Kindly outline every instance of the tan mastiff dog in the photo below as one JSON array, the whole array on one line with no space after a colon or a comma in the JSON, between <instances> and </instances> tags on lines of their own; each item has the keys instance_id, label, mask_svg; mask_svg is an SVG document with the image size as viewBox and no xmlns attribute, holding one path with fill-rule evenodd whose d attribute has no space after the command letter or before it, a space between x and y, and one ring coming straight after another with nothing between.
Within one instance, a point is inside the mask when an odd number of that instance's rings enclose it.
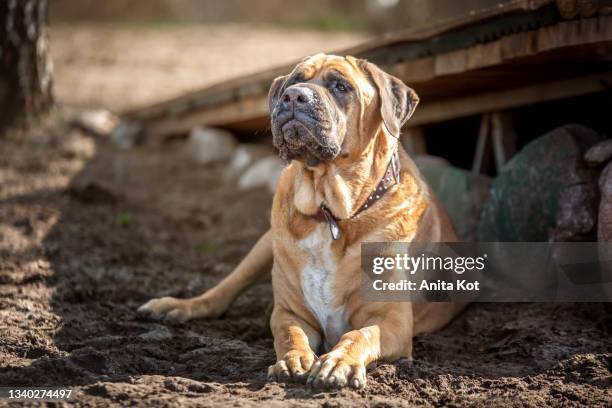
<instances>
[{"instance_id":1,"label":"tan mastiff dog","mask_svg":"<svg viewBox=\"0 0 612 408\"><path fill-rule=\"evenodd\" d=\"M413 336L441 328L460 312L464 305L449 303L365 302L361 295L360 245L366 241L415 241L446 242L458 240L446 215L412 161L399 144L400 129L413 113L418 101L415 91L366 60L320 54L303 60L289 75L276 78L268 94L274 144L289 163L281 176L272 207L271 226L233 273L203 295L190 299L161 298L152 300L139 308L140 312L152 317L183 321L188 319L220 316L236 297L267 270L273 258L272 274L274 305L271 322L277 361L268 371L269 380L304 380L316 387L363 387L366 382L366 366L375 361L411 357Z\"/></svg>"}]
</instances>

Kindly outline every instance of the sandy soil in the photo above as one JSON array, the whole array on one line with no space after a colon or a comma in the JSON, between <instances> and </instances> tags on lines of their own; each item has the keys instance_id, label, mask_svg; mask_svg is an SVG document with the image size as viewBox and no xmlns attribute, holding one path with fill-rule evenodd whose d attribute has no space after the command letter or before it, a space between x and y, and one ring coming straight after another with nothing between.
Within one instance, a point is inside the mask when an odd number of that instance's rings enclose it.
<instances>
[{"instance_id":1,"label":"sandy soil","mask_svg":"<svg viewBox=\"0 0 612 408\"><path fill-rule=\"evenodd\" d=\"M337 32L322 32L310 30L230 24L218 25L169 26L87 25L51 26L51 44L55 70L54 86L57 98L64 103L81 106L98 107L119 111L163 100L217 82L297 60L314 53L344 49L359 44L367 38L365 34Z\"/></svg>"},{"instance_id":2,"label":"sandy soil","mask_svg":"<svg viewBox=\"0 0 612 408\"><path fill-rule=\"evenodd\" d=\"M218 319L173 325L138 320L134 309L153 295L191 296L209 288L236 265L268 223L270 197L264 189L243 193L219 182L222 164L205 168L190 161L181 143L116 152L106 141L88 137L60 122L49 124L25 135L9 134L0 140L0 386L72 386L80 405L233 406L424 406L610 406L612 399L612 306L604 304L474 304L442 332L415 339L414 362L381 363L369 371L367 387L361 391L314 392L299 384L265 384L265 370L275 360L266 316L272 292L265 281L242 296L228 314Z\"/></svg>"}]
</instances>

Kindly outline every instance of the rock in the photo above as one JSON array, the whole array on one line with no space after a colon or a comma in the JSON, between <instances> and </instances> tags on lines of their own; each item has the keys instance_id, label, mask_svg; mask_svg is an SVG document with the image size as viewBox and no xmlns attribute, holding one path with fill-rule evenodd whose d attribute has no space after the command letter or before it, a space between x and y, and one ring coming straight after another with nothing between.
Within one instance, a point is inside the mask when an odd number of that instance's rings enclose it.
<instances>
[{"instance_id":1,"label":"rock","mask_svg":"<svg viewBox=\"0 0 612 408\"><path fill-rule=\"evenodd\" d=\"M527 145L507 163L493 183L490 195L483 208L479 230L479 240L484 241L515 241L584 240L593 235L596 217L596 170L587 166L583 159L584 152L603 138L594 131L579 125L564 125L534 140Z\"/></svg>"},{"instance_id":2,"label":"rock","mask_svg":"<svg viewBox=\"0 0 612 408\"><path fill-rule=\"evenodd\" d=\"M209 128L202 128L198 127L193 129L190 133L188 141L188 148L198 162L205 164L221 161L229 160L232 156L238 143L234 135L227 131L219 129Z\"/></svg>"},{"instance_id":3,"label":"rock","mask_svg":"<svg viewBox=\"0 0 612 408\"><path fill-rule=\"evenodd\" d=\"M119 123L119 118L111 112L107 110L90 110L88 111L84 111L76 115L76 117L72 120L74 125L89 133L99 136L109 136Z\"/></svg>"},{"instance_id":4,"label":"rock","mask_svg":"<svg viewBox=\"0 0 612 408\"><path fill-rule=\"evenodd\" d=\"M241 176L238 182L239 189L244 190L258 187L267 186L270 192L274 194L281 173L285 166L284 162L278 156L269 156L258 160L253 164L247 168L245 172Z\"/></svg>"},{"instance_id":5,"label":"rock","mask_svg":"<svg viewBox=\"0 0 612 408\"><path fill-rule=\"evenodd\" d=\"M553 241L585 241L592 240L597 217L597 208L598 198L596 190L593 183L582 183L572 186L568 186L559 193L559 209L556 218L556 224L549 237Z\"/></svg>"},{"instance_id":6,"label":"rock","mask_svg":"<svg viewBox=\"0 0 612 408\"><path fill-rule=\"evenodd\" d=\"M612 242L612 162L609 162L602 172L599 179L600 197L598 220L597 242ZM609 261L612 260L612 249L610 245L600 245L599 250L599 256L602 266L608 264L606 273L608 277L612 275L612 268ZM612 301L612 291L609 285L604 285L607 289L608 301ZM612 327L609 323L607 327Z\"/></svg>"},{"instance_id":7,"label":"rock","mask_svg":"<svg viewBox=\"0 0 612 408\"><path fill-rule=\"evenodd\" d=\"M593 166L605 165L600 175L598 185L599 185L600 199L598 214L597 240L601 242L612 242L612 139L607 139L591 147L584 156L586 162Z\"/></svg>"},{"instance_id":8,"label":"rock","mask_svg":"<svg viewBox=\"0 0 612 408\"><path fill-rule=\"evenodd\" d=\"M142 131L142 127L138 123L125 120L121 120L119 124L114 129L111 134L111 139L114 144L120 148L124 149L128 149L134 146L136 142L138 137Z\"/></svg>"},{"instance_id":9,"label":"rock","mask_svg":"<svg viewBox=\"0 0 612 408\"><path fill-rule=\"evenodd\" d=\"M413 157L413 160L419 169L419 170L424 171L432 168L444 166L451 166L451 163L447 160L443 158L438 156L428 155L422 154L424 155L418 155Z\"/></svg>"},{"instance_id":10,"label":"rock","mask_svg":"<svg viewBox=\"0 0 612 408\"><path fill-rule=\"evenodd\" d=\"M608 139L593 146L585 153L584 157L586 162L591 165L599 165L604 163L612 159L612 139Z\"/></svg>"},{"instance_id":11,"label":"rock","mask_svg":"<svg viewBox=\"0 0 612 408\"><path fill-rule=\"evenodd\" d=\"M482 208L488 195L492 180L488 176L474 174L468 171L454 167L447 160L435 156L421 155L414 158L415 163L433 190L443 206L447 210L456 231L461 240L468 241L473 241L477 240L478 225Z\"/></svg>"},{"instance_id":12,"label":"rock","mask_svg":"<svg viewBox=\"0 0 612 408\"><path fill-rule=\"evenodd\" d=\"M599 179L600 197L599 212L598 223L597 240L601 242L612 242L612 162L609 162L602 172Z\"/></svg>"},{"instance_id":13,"label":"rock","mask_svg":"<svg viewBox=\"0 0 612 408\"><path fill-rule=\"evenodd\" d=\"M232 181L236 179L251 165L256 161L267 156L275 154L272 148L264 145L256 144L240 144L236 149L224 174L225 181Z\"/></svg>"}]
</instances>

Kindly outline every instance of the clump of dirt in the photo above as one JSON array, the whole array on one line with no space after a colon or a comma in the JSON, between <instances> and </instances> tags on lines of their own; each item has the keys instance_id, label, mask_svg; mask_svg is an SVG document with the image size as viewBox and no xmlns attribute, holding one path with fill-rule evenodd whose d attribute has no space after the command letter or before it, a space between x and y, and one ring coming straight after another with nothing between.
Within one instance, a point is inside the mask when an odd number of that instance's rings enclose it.
<instances>
[{"instance_id":1,"label":"clump of dirt","mask_svg":"<svg viewBox=\"0 0 612 408\"><path fill-rule=\"evenodd\" d=\"M370 370L366 389L316 392L297 384L265 384L265 370L275 359L266 315L272 298L269 282L261 282L242 296L226 315L214 320L172 324L138 320L135 309L152 296L195 296L216 283L236 265L268 225L271 198L265 189L242 192L222 182L223 163L205 167L190 161L181 142L155 147L141 147L126 151L115 150L105 139L95 139L69 127L59 118L27 133L11 133L0 138L0 369L0 386L75 386L76 401L82 405L121 405L216 406L221 404L251 406L284 402L301 406L509 405L513 406L580 405L609 405L612 400L612 312L609 304L473 304L445 330L415 339L414 360L379 364Z\"/></svg>"}]
</instances>

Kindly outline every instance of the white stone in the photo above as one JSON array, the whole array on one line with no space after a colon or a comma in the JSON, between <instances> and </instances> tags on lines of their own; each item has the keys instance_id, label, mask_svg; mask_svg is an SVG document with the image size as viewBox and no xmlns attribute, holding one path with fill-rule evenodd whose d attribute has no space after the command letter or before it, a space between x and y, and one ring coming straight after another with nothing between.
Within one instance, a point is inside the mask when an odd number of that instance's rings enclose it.
<instances>
[{"instance_id":1,"label":"white stone","mask_svg":"<svg viewBox=\"0 0 612 408\"><path fill-rule=\"evenodd\" d=\"M244 171L257 160L267 156L274 155L274 151L271 147L259 144L240 144L235 150L233 155L224 173L225 180L229 182L235 182Z\"/></svg>"},{"instance_id":2,"label":"white stone","mask_svg":"<svg viewBox=\"0 0 612 408\"><path fill-rule=\"evenodd\" d=\"M230 159L233 154L238 143L235 137L232 133L221 129L195 127L190 133L188 141L188 148L198 162L205 164L220 161L226 161Z\"/></svg>"},{"instance_id":3,"label":"white stone","mask_svg":"<svg viewBox=\"0 0 612 408\"><path fill-rule=\"evenodd\" d=\"M86 131L98 136L108 136L119 124L119 118L111 112L107 110L88 110L79 113L74 119L75 124Z\"/></svg>"},{"instance_id":4,"label":"white stone","mask_svg":"<svg viewBox=\"0 0 612 408\"><path fill-rule=\"evenodd\" d=\"M285 166L282 160L276 156L268 156L254 162L251 166L248 167L240 177L238 183L239 189L244 190L258 187L267 186L270 192L274 194L281 173Z\"/></svg>"}]
</instances>

